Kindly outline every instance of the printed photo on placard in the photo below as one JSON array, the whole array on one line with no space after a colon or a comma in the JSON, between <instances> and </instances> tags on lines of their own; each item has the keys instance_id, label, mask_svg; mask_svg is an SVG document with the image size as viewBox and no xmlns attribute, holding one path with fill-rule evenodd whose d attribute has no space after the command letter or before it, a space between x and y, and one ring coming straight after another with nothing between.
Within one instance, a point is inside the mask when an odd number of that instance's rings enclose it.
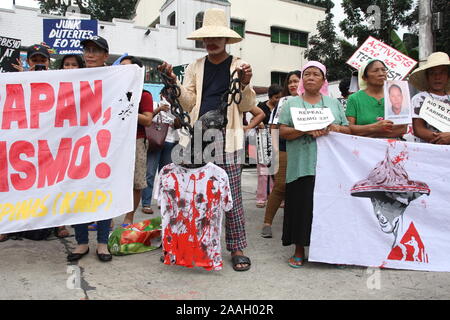
<instances>
[{"instance_id":1,"label":"printed photo on placard","mask_svg":"<svg viewBox=\"0 0 450 320\"><path fill-rule=\"evenodd\" d=\"M410 99L409 88L407 81L386 81L384 86L385 106L385 119L390 120L394 122L394 124L408 124L412 123L412 119Z\"/></svg>"}]
</instances>

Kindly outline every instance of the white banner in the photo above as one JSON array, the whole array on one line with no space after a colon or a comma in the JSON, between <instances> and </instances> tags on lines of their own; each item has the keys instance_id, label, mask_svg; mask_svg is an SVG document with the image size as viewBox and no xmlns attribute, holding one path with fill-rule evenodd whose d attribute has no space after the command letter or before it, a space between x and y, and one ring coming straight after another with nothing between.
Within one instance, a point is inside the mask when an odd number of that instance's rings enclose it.
<instances>
[{"instance_id":1,"label":"white banner","mask_svg":"<svg viewBox=\"0 0 450 320\"><path fill-rule=\"evenodd\" d=\"M84 223L112 218L131 211L133 206L133 180L138 109L143 87L143 70L134 65L97 68L33 72L10 73L0 74L0 99L2 135L0 141L0 234L49 227Z\"/></svg>"},{"instance_id":2,"label":"white banner","mask_svg":"<svg viewBox=\"0 0 450 320\"><path fill-rule=\"evenodd\" d=\"M403 80L415 66L418 62L414 60L395 49L377 39L369 36L360 48L359 47L346 63L358 70L364 62L375 58L383 61L388 69L387 76L387 80Z\"/></svg>"},{"instance_id":3,"label":"white banner","mask_svg":"<svg viewBox=\"0 0 450 320\"><path fill-rule=\"evenodd\" d=\"M450 272L450 261L447 256L450 251L450 187L449 183L450 169L449 146L403 142L394 140L373 139L333 133L318 139L318 156L314 203L314 213L309 260L328 263L417 270L438 271Z\"/></svg>"}]
</instances>

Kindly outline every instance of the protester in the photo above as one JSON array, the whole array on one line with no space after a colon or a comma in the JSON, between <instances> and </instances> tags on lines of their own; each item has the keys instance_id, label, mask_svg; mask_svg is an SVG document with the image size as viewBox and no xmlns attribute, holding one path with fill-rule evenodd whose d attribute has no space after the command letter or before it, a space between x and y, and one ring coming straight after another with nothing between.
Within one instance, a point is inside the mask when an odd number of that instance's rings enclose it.
<instances>
[{"instance_id":1,"label":"protester","mask_svg":"<svg viewBox=\"0 0 450 320\"><path fill-rule=\"evenodd\" d=\"M427 97L445 104L450 105L450 60L448 54L441 52L435 52L429 56L426 63L411 74L409 81L420 92L412 98L412 107L414 111L413 116L413 122L414 134L424 142L436 144L450 144L450 132L443 132L425 122L420 116L420 110L424 101Z\"/></svg>"},{"instance_id":2,"label":"protester","mask_svg":"<svg viewBox=\"0 0 450 320\"><path fill-rule=\"evenodd\" d=\"M190 113L192 125L201 116L210 110L214 110L220 105L222 94L229 88L231 73L235 70L241 70L241 84L242 100L237 105L234 101L228 108L227 113L228 123L226 128L223 132L225 136L223 145L226 159L219 165L227 172L230 182L233 200L233 209L226 212L225 220L226 226L226 238L227 248L231 253L234 271L245 271L250 269L251 265L250 259L244 255L243 251L247 246L241 188L241 165L237 163L239 152L243 147L242 113L251 110L256 104L255 97L256 95L250 83L252 76L251 66L237 57L231 56L226 52L226 45L236 43L243 39L238 34L230 29L224 11L220 9L210 9L205 11L203 26L190 35L189 39L203 41L205 45L208 55L190 64L186 70L184 81L181 91L180 102L185 110ZM158 69L167 71L175 82L176 78L171 65L164 63ZM219 146L222 141L216 141Z\"/></svg>"},{"instance_id":3,"label":"protester","mask_svg":"<svg viewBox=\"0 0 450 320\"><path fill-rule=\"evenodd\" d=\"M407 125L395 125L389 120L385 120L384 97L384 83L387 78L387 69L383 62L376 59L370 60L361 67L358 74L360 91L350 95L347 104L346 115L349 122L351 131L354 135L377 138L401 138L407 132Z\"/></svg>"},{"instance_id":4,"label":"protester","mask_svg":"<svg viewBox=\"0 0 450 320\"><path fill-rule=\"evenodd\" d=\"M85 64L81 56L79 55L74 55L71 54L63 56L62 60L61 60L59 69L75 69L84 68Z\"/></svg>"},{"instance_id":5,"label":"protester","mask_svg":"<svg viewBox=\"0 0 450 320\"><path fill-rule=\"evenodd\" d=\"M146 177L147 187L142 192L142 212L145 214L153 214L153 210L151 207L154 182L157 170L161 170L166 165L172 163L171 153L179 138L176 129L179 128L178 122L174 116L170 112L170 104L163 95L160 95L160 101L157 108L153 111L153 122L160 121L169 125L163 148L158 150L148 150L147 157L147 166Z\"/></svg>"},{"instance_id":6,"label":"protester","mask_svg":"<svg viewBox=\"0 0 450 320\"><path fill-rule=\"evenodd\" d=\"M83 47L84 57L87 68L104 67L109 56L109 47L107 42L103 37L96 36L82 41L81 43ZM88 227L89 223L74 225L75 235L78 245L72 252L68 254L67 259L69 262L78 260L89 253L89 236ZM99 260L103 262L107 262L112 260L112 256L109 252L107 246L110 227L112 219L109 219L101 221L97 221L96 231L97 229L97 240L98 244L96 253Z\"/></svg>"},{"instance_id":7,"label":"protester","mask_svg":"<svg viewBox=\"0 0 450 320\"><path fill-rule=\"evenodd\" d=\"M313 211L313 196L315 180L317 151L316 139L325 135L330 131L350 134L348 123L341 105L338 100L327 96L328 92L328 83L326 79L326 67L317 61L310 61L302 68L302 80L299 87L300 96L288 99L284 106L279 119L280 127L280 135L287 140L287 156L288 154L286 181L286 200L284 214L282 242L283 246L295 245L295 251L288 263L290 267L297 268L303 265L305 253L304 247L310 245L310 241ZM304 132L296 130L293 123L291 112L293 108L309 109L314 108L330 108L335 118L334 122L325 129Z\"/></svg>"},{"instance_id":8,"label":"protester","mask_svg":"<svg viewBox=\"0 0 450 320\"><path fill-rule=\"evenodd\" d=\"M275 174L274 179L274 186L270 195L269 196L265 213L264 224L260 235L265 238L272 238L272 227L273 220L279 208L283 208L284 206L286 179L287 156L286 149L286 140L279 136L278 132L276 134L272 134L272 137L278 135L279 137L278 142L273 140L272 144L274 145L274 161L278 161L278 169ZM298 96L298 89L301 77L301 71L297 70L289 73L286 78L282 92L283 96L280 100L277 107L272 111L269 122L273 133L279 130L278 122L280 113L288 97Z\"/></svg>"},{"instance_id":9,"label":"protester","mask_svg":"<svg viewBox=\"0 0 450 320\"><path fill-rule=\"evenodd\" d=\"M257 184L256 201L256 206L259 208L264 208L266 204L267 199L272 189L273 185L273 176L266 173L267 164L262 164L258 160L257 168L258 180ZM258 107L264 112L265 116L262 123L257 130L266 130L268 134L268 139L270 139L270 131L268 123L269 123L270 115L273 109L277 106L280 99L283 88L277 84L272 84L268 90L268 94L269 100L259 103ZM271 156L270 151L266 149L262 150L267 156Z\"/></svg>"}]
</instances>

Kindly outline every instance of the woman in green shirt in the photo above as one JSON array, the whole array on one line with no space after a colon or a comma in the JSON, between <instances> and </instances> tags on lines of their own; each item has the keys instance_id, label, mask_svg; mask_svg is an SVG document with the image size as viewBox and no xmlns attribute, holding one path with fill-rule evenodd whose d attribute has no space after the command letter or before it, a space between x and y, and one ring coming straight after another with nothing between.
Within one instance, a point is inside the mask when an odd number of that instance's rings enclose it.
<instances>
[{"instance_id":1,"label":"woman in green shirt","mask_svg":"<svg viewBox=\"0 0 450 320\"><path fill-rule=\"evenodd\" d=\"M385 65L382 61L373 58L361 67L358 74L360 90L350 96L347 103L346 114L353 135L377 138L400 138L407 132L407 125L394 125L392 121L388 120L384 120L384 83L387 79L387 69Z\"/></svg>"},{"instance_id":2,"label":"woman in green shirt","mask_svg":"<svg viewBox=\"0 0 450 320\"><path fill-rule=\"evenodd\" d=\"M301 83L298 96L290 98L285 104L281 113L279 121L280 127L280 136L287 140L287 157L286 192L282 240L283 246L295 245L295 253L289 260L289 265L294 268L302 267L304 256L304 247L309 246L310 242L313 208L313 198L317 152L316 139L327 134L332 131L350 134L348 123L342 107L338 100L325 95L327 91L326 68L320 62L310 61L303 67ZM336 121L324 129L303 132L295 129L291 115L291 108L330 108Z\"/></svg>"}]
</instances>

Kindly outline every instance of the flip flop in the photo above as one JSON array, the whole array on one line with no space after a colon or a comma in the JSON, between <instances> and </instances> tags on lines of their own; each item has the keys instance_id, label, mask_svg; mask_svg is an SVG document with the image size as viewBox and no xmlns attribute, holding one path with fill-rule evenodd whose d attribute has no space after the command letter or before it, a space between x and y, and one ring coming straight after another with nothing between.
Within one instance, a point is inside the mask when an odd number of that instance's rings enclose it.
<instances>
[{"instance_id":1,"label":"flip flop","mask_svg":"<svg viewBox=\"0 0 450 320\"><path fill-rule=\"evenodd\" d=\"M240 272L249 270L251 267L251 262L249 258L245 256L241 255L236 255L232 257L233 269L236 271ZM236 266L240 264L248 264L246 265L248 266L239 268Z\"/></svg>"},{"instance_id":2,"label":"flip flop","mask_svg":"<svg viewBox=\"0 0 450 320\"><path fill-rule=\"evenodd\" d=\"M97 231L97 224L93 223L94 224L90 224L88 227L88 230L91 231Z\"/></svg>"},{"instance_id":3,"label":"flip flop","mask_svg":"<svg viewBox=\"0 0 450 320\"><path fill-rule=\"evenodd\" d=\"M1 236L0 238L0 242L4 242L8 240L9 240L9 238L8 234L2 234L4 235L0 235Z\"/></svg>"},{"instance_id":4,"label":"flip flop","mask_svg":"<svg viewBox=\"0 0 450 320\"><path fill-rule=\"evenodd\" d=\"M289 261L288 264L290 267L295 268L301 268L303 265L303 258L298 257L294 256L293 256L288 260L293 259L296 263L300 262L302 264L294 264Z\"/></svg>"},{"instance_id":5,"label":"flip flop","mask_svg":"<svg viewBox=\"0 0 450 320\"><path fill-rule=\"evenodd\" d=\"M144 206L143 208L142 206L142 212L145 214L153 214L154 212L152 208L148 206Z\"/></svg>"},{"instance_id":6,"label":"flip flop","mask_svg":"<svg viewBox=\"0 0 450 320\"><path fill-rule=\"evenodd\" d=\"M132 224L121 224L121 227L124 228L125 228L131 225Z\"/></svg>"}]
</instances>

